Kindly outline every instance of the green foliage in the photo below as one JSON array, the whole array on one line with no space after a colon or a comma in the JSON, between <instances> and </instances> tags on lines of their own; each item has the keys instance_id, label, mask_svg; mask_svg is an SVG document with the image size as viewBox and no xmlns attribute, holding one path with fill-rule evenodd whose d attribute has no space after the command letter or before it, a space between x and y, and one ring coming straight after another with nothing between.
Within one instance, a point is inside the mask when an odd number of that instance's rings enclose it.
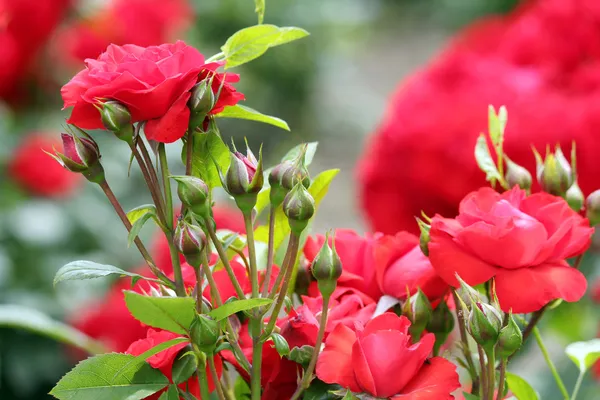
<instances>
[{"instance_id":1,"label":"green foliage","mask_svg":"<svg viewBox=\"0 0 600 400\"><path fill-rule=\"evenodd\" d=\"M467 392L463 392L463 396L465 400L480 400L480 397L473 394Z\"/></svg>"},{"instance_id":2,"label":"green foliage","mask_svg":"<svg viewBox=\"0 0 600 400\"><path fill-rule=\"evenodd\" d=\"M42 335L63 343L77 347L91 354L96 354L104 351L102 344L96 341L74 328L70 326L54 320L48 316L36 310L22 306L12 305L0 305L0 327L4 327L27 330L36 334Z\"/></svg>"},{"instance_id":3,"label":"green foliage","mask_svg":"<svg viewBox=\"0 0 600 400\"><path fill-rule=\"evenodd\" d=\"M234 387L234 396L236 400L247 400L251 398L251 393L250 388L247 382L240 376L238 376L235 382Z\"/></svg>"},{"instance_id":4,"label":"green foliage","mask_svg":"<svg viewBox=\"0 0 600 400\"><path fill-rule=\"evenodd\" d=\"M475 155L476 161L479 167L482 171L486 173L486 180L491 182L493 184L497 181L503 180L490 153L487 141L483 133L478 137L475 149Z\"/></svg>"},{"instance_id":5,"label":"green foliage","mask_svg":"<svg viewBox=\"0 0 600 400\"><path fill-rule=\"evenodd\" d=\"M134 317L143 323L150 326L181 334L187 334L196 314L195 309L195 302L193 298L189 297L154 297L141 295L131 291L124 291L125 299L128 309Z\"/></svg>"},{"instance_id":6,"label":"green foliage","mask_svg":"<svg viewBox=\"0 0 600 400\"><path fill-rule=\"evenodd\" d=\"M314 346L306 345L302 345L304 346L292 348L287 358L301 365L306 366L309 364L311 358L314 351Z\"/></svg>"},{"instance_id":7,"label":"green foliage","mask_svg":"<svg viewBox=\"0 0 600 400\"><path fill-rule=\"evenodd\" d=\"M216 115L217 118L232 118L248 120L269 124L280 128L289 131L290 129L287 123L283 120L276 117L263 114L249 107L238 104L239 105L225 107L223 111Z\"/></svg>"},{"instance_id":8,"label":"green foliage","mask_svg":"<svg viewBox=\"0 0 600 400\"><path fill-rule=\"evenodd\" d=\"M226 303L210 312L209 316L218 321L222 320L238 312L243 311L249 310L254 308L266 305L272 303L272 299L266 298L256 298L252 299L244 299L231 301Z\"/></svg>"},{"instance_id":9,"label":"green foliage","mask_svg":"<svg viewBox=\"0 0 600 400\"><path fill-rule=\"evenodd\" d=\"M507 111L505 106L501 106L497 114L494 108L491 104L488 108L488 123L489 135L493 145L497 152L499 151L502 152L502 147L504 140L504 134L507 121Z\"/></svg>"},{"instance_id":10,"label":"green foliage","mask_svg":"<svg viewBox=\"0 0 600 400\"><path fill-rule=\"evenodd\" d=\"M175 385L169 385L169 386L168 390L161 394L161 395L158 400L179 400L179 396L177 386Z\"/></svg>"},{"instance_id":11,"label":"green foliage","mask_svg":"<svg viewBox=\"0 0 600 400\"><path fill-rule=\"evenodd\" d=\"M157 215L156 207L152 205L144 205L136 208L128 212L127 215L129 219L132 224L132 227L129 233L127 239L127 243L130 247L148 219L153 218L156 223L160 225Z\"/></svg>"},{"instance_id":12,"label":"green foliage","mask_svg":"<svg viewBox=\"0 0 600 400\"><path fill-rule=\"evenodd\" d=\"M572 343L567 346L565 350L566 353L579 369L581 373L584 373L600 359L600 339L594 339L589 341Z\"/></svg>"},{"instance_id":13,"label":"green foliage","mask_svg":"<svg viewBox=\"0 0 600 400\"><path fill-rule=\"evenodd\" d=\"M506 372L506 378L507 384L509 389L518 400L539 400L539 397L536 391L531 387L529 383L519 376L509 372Z\"/></svg>"},{"instance_id":14,"label":"green foliage","mask_svg":"<svg viewBox=\"0 0 600 400\"><path fill-rule=\"evenodd\" d=\"M343 396L343 399L358 399L350 391L346 389L342 389L339 385L335 385L327 384L319 379L315 378L310 385L303 394L303 400L329 400L338 399Z\"/></svg>"},{"instance_id":15,"label":"green foliage","mask_svg":"<svg viewBox=\"0 0 600 400\"><path fill-rule=\"evenodd\" d=\"M226 58L225 68L227 69L241 65L257 58L266 52L269 48L281 45L308 36L308 32L300 28L292 27L278 27L274 25L265 24L263 25L257 25L242 29L231 36L221 48L222 51Z\"/></svg>"},{"instance_id":16,"label":"green foliage","mask_svg":"<svg viewBox=\"0 0 600 400\"><path fill-rule=\"evenodd\" d=\"M215 131L211 129L206 133L193 135L193 142L192 175L203 180L209 188L213 188L221 186L221 182L218 171L217 165L221 171L225 171L229 168L230 158L230 151L221 138ZM182 160L185 165L186 162L186 147L182 148Z\"/></svg>"},{"instance_id":17,"label":"green foliage","mask_svg":"<svg viewBox=\"0 0 600 400\"><path fill-rule=\"evenodd\" d=\"M266 0L254 0L255 4L255 12L257 13L258 17L258 24L262 24L264 20L264 16L265 12L266 4L265 5Z\"/></svg>"},{"instance_id":18,"label":"green foliage","mask_svg":"<svg viewBox=\"0 0 600 400\"><path fill-rule=\"evenodd\" d=\"M82 361L72 370L64 376L52 390L50 394L61 400L112 400L116 399L131 400L139 400L155 393L168 385L170 381L158 370L154 369L145 362L139 363L131 362L137 358L127 354L111 353L97 356Z\"/></svg>"},{"instance_id":19,"label":"green foliage","mask_svg":"<svg viewBox=\"0 0 600 400\"><path fill-rule=\"evenodd\" d=\"M174 383L179 384L184 382L188 380L196 370L198 365L197 358L193 353L188 351L189 352L184 352L177 357L173 364L172 371L172 379Z\"/></svg>"},{"instance_id":20,"label":"green foliage","mask_svg":"<svg viewBox=\"0 0 600 400\"><path fill-rule=\"evenodd\" d=\"M276 349L280 356L287 356L290 352L289 344L288 344L286 339L281 335L277 333L273 333L269 336L273 341Z\"/></svg>"},{"instance_id":21,"label":"green foliage","mask_svg":"<svg viewBox=\"0 0 600 400\"><path fill-rule=\"evenodd\" d=\"M114 266L96 263L91 261L81 260L77 260L69 263L60 268L57 272L54 279L54 285L62 281L91 279L103 277L110 275L129 276L135 279L146 279L146 278L138 274L126 271Z\"/></svg>"}]
</instances>

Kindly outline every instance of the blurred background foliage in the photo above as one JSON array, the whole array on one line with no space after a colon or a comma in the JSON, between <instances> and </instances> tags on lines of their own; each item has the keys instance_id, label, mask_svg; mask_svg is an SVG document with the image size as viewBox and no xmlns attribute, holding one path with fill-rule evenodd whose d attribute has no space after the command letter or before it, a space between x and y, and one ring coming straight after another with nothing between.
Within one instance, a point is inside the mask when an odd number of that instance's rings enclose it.
<instances>
[{"instance_id":1,"label":"blurred background foliage","mask_svg":"<svg viewBox=\"0 0 600 400\"><path fill-rule=\"evenodd\" d=\"M267 164L275 163L291 146L303 141L317 140L321 143L312 169L341 168L317 219L316 229L321 231L329 227L364 228L355 200L354 166L366 138L381 118L388 96L406 75L424 63L460 27L485 14L508 12L517 0L267 0L266 22L282 26L297 25L312 33L308 38L270 51L258 60L235 69L242 77L237 89L247 96L246 104L260 111L286 120L292 129L291 134L264 124L232 120L219 123L224 137L247 138L253 148L263 143ZM108 282L94 281L53 289L52 279L57 269L72 259L89 259L126 268L136 267L140 260L138 254L125 246L126 234L97 188L83 184L73 195L57 199L32 196L10 178L7 167L15 149L28 133L42 131L58 136L68 111L61 111L60 87L83 65L62 66L49 63L61 52L52 47L44 57L53 77L42 86L29 86L26 102L5 104L0 111L0 293L0 303L27 305L61 319L105 291ZM0 399L42 399L61 375L69 369L74 360L61 344L21 331L0 329ZM217 52L226 39L237 30L256 23L253 1L249 0L195 0L191 2L195 15L192 25L178 37L199 48L207 57ZM586 299L576 304L563 304L544 322L549 328L552 353L570 388L578 373L563 354L564 345L572 341L590 339L596 332L600 312ZM97 135L109 181L126 210L150 201L142 195L142 179L135 168L127 178L128 147L108 135ZM513 366L514 371L523 374L541 393L541 398L551 400L559 398L539 351L532 346ZM67 20L81 18L104 2L80 0L67 16ZM598 388L590 380L579 398L592 400ZM585 259L584 268L587 272L598 271L598 261L590 256ZM142 232L144 240L153 237L149 228ZM179 149L173 148L169 156L177 160Z\"/></svg>"}]
</instances>

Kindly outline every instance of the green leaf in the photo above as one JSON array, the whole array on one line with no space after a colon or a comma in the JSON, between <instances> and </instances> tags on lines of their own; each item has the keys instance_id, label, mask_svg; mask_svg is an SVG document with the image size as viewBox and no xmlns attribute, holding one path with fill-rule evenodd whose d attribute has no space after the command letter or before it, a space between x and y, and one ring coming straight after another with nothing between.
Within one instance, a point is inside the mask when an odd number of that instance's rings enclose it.
<instances>
[{"instance_id":1,"label":"green leaf","mask_svg":"<svg viewBox=\"0 0 600 400\"><path fill-rule=\"evenodd\" d=\"M127 242L128 248L132 244L144 225L148 219L153 218L157 222L158 222L156 213L156 209L146 209L143 213L137 211L131 210L134 211L134 215L141 213L141 215L138 215L134 222L130 231L127 238Z\"/></svg>"},{"instance_id":2,"label":"green leaf","mask_svg":"<svg viewBox=\"0 0 600 400\"><path fill-rule=\"evenodd\" d=\"M198 400L195 396L187 392L180 388L178 388L179 396L183 398L185 400Z\"/></svg>"},{"instance_id":3,"label":"green leaf","mask_svg":"<svg viewBox=\"0 0 600 400\"><path fill-rule=\"evenodd\" d=\"M63 266L57 272L54 279L54 285L62 281L91 279L103 277L110 275L129 276L135 279L149 279L141 275L123 270L117 267L110 265L100 264L90 261L80 260L71 262Z\"/></svg>"},{"instance_id":4,"label":"green leaf","mask_svg":"<svg viewBox=\"0 0 600 400\"><path fill-rule=\"evenodd\" d=\"M16 305L0 305L0 327L18 329L22 329L40 335L45 336L60 342L77 347L91 354L103 353L105 350L102 344L89 337L82 332L66 324L54 320L41 312L27 307Z\"/></svg>"},{"instance_id":5,"label":"green leaf","mask_svg":"<svg viewBox=\"0 0 600 400\"><path fill-rule=\"evenodd\" d=\"M269 48L284 44L308 36L308 32L300 28L292 27L278 27L274 25L266 24L261 24L242 29L231 36L221 48L226 58L225 70L226 69L241 65L257 58L266 52Z\"/></svg>"},{"instance_id":6,"label":"green leaf","mask_svg":"<svg viewBox=\"0 0 600 400\"><path fill-rule=\"evenodd\" d=\"M463 396L465 400L481 400L480 397L473 394L467 392L463 392Z\"/></svg>"},{"instance_id":7,"label":"green leaf","mask_svg":"<svg viewBox=\"0 0 600 400\"><path fill-rule=\"evenodd\" d=\"M234 398L237 400L249 400L251 397L251 391L249 386L247 382L240 376L238 376L235 382L234 387Z\"/></svg>"},{"instance_id":8,"label":"green leaf","mask_svg":"<svg viewBox=\"0 0 600 400\"><path fill-rule=\"evenodd\" d=\"M266 7L265 0L254 0L255 4L255 12L257 13L258 17L258 24L262 24L264 20L265 9Z\"/></svg>"},{"instance_id":9,"label":"green leaf","mask_svg":"<svg viewBox=\"0 0 600 400\"><path fill-rule=\"evenodd\" d=\"M275 347L280 356L285 356L289 355L290 351L289 344L288 344L286 339L281 335L277 333L272 333L270 336L274 343L274 347Z\"/></svg>"},{"instance_id":10,"label":"green leaf","mask_svg":"<svg viewBox=\"0 0 600 400\"><path fill-rule=\"evenodd\" d=\"M133 224L140 218L144 215L148 213L150 213L156 215L156 208L154 205L148 204L146 205L139 206L127 212L127 216L131 224Z\"/></svg>"},{"instance_id":11,"label":"green leaf","mask_svg":"<svg viewBox=\"0 0 600 400\"><path fill-rule=\"evenodd\" d=\"M194 319L195 315L195 302L193 298L189 297L154 297L141 295L131 291L124 291L126 304L129 310L134 317L143 323L150 326L181 334L186 334Z\"/></svg>"},{"instance_id":12,"label":"green leaf","mask_svg":"<svg viewBox=\"0 0 600 400\"><path fill-rule=\"evenodd\" d=\"M585 372L600 359L600 339L593 339L589 341L572 343L567 346L565 350L566 353L579 369L581 373Z\"/></svg>"},{"instance_id":13,"label":"green leaf","mask_svg":"<svg viewBox=\"0 0 600 400\"><path fill-rule=\"evenodd\" d=\"M174 385L170 385L168 390L161 394L161 395L158 400L180 400L176 384Z\"/></svg>"},{"instance_id":14,"label":"green leaf","mask_svg":"<svg viewBox=\"0 0 600 400\"><path fill-rule=\"evenodd\" d=\"M327 384L316 377L310 384L310 385L304 393L302 399L305 400L332 400L339 399L343 396L352 396L350 397L343 397L343 399L348 399L357 400L358 398L353 396L349 390L341 388L338 384Z\"/></svg>"},{"instance_id":15,"label":"green leaf","mask_svg":"<svg viewBox=\"0 0 600 400\"><path fill-rule=\"evenodd\" d=\"M238 312L252 309L258 307L270 304L274 300L267 298L256 298L252 299L246 299L236 300L226 303L219 307L211 311L209 314L212 318L218 321L222 320Z\"/></svg>"},{"instance_id":16,"label":"green leaf","mask_svg":"<svg viewBox=\"0 0 600 400\"><path fill-rule=\"evenodd\" d=\"M494 147L501 150L504 138L504 134L507 121L507 111L505 106L501 106L497 114L492 104L488 106L488 126L490 138Z\"/></svg>"},{"instance_id":17,"label":"green leaf","mask_svg":"<svg viewBox=\"0 0 600 400\"><path fill-rule=\"evenodd\" d=\"M225 144L220 136L214 130L210 130L206 133L193 135L193 144L192 175L201 178L210 188L221 187L221 183L216 163L221 171L225 171L229 168L230 158L229 148ZM186 162L186 145L182 150L182 160L185 165Z\"/></svg>"},{"instance_id":18,"label":"green leaf","mask_svg":"<svg viewBox=\"0 0 600 400\"><path fill-rule=\"evenodd\" d=\"M287 161L293 161L300 155L302 150L305 145L307 148L305 155L305 166L308 167L312 162L318 146L318 142L309 142L307 143L302 143L294 147L289 151L286 154L281 160L282 162Z\"/></svg>"},{"instance_id":19,"label":"green leaf","mask_svg":"<svg viewBox=\"0 0 600 400\"><path fill-rule=\"evenodd\" d=\"M218 118L231 118L242 119L266 123L280 128L289 131L290 129L287 123L283 120L276 117L263 114L249 107L238 104L234 106L226 106L221 113L214 115Z\"/></svg>"},{"instance_id":20,"label":"green leaf","mask_svg":"<svg viewBox=\"0 0 600 400\"><path fill-rule=\"evenodd\" d=\"M187 381L192 375L196 370L198 365L196 356L193 353L187 352L179 355L173 364L172 371L172 378L173 382L179 384Z\"/></svg>"},{"instance_id":21,"label":"green leaf","mask_svg":"<svg viewBox=\"0 0 600 400\"><path fill-rule=\"evenodd\" d=\"M509 372L507 372L506 375L507 384L509 389L518 400L539 400L539 397L536 391L531 387L529 383L519 376Z\"/></svg>"},{"instance_id":22,"label":"green leaf","mask_svg":"<svg viewBox=\"0 0 600 400\"><path fill-rule=\"evenodd\" d=\"M312 357L314 350L314 346L304 345L300 347L295 347L291 349L290 353L287 358L301 365L306 367L309 363Z\"/></svg>"},{"instance_id":23,"label":"green leaf","mask_svg":"<svg viewBox=\"0 0 600 400\"><path fill-rule=\"evenodd\" d=\"M169 380L158 370L145 363L134 364L135 368L121 368L136 358L128 354L111 353L92 357L81 362L63 377L49 393L60 400L112 400L116 399L129 400L139 400L158 392L169 384ZM114 373L122 369L122 373Z\"/></svg>"},{"instance_id":24,"label":"green leaf","mask_svg":"<svg viewBox=\"0 0 600 400\"><path fill-rule=\"evenodd\" d=\"M497 169L494 161L491 156L487 142L484 135L481 133L477 140L475 148L475 157L478 165L481 170L486 173L486 180L493 183L502 179Z\"/></svg>"}]
</instances>

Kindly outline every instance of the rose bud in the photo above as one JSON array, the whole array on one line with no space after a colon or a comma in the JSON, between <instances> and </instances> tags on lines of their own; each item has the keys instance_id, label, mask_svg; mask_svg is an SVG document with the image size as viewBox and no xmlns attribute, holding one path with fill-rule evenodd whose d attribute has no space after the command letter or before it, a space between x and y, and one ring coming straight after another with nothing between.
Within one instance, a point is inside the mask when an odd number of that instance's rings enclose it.
<instances>
[{"instance_id":1,"label":"rose bud","mask_svg":"<svg viewBox=\"0 0 600 400\"><path fill-rule=\"evenodd\" d=\"M227 191L234 199L239 208L245 213L249 213L256 203L257 195L263 187L264 180L262 162L262 150L259 154L259 160L257 160L248 147L246 156L236 151L231 154L231 162L223 183L223 185Z\"/></svg>"},{"instance_id":2,"label":"rose bud","mask_svg":"<svg viewBox=\"0 0 600 400\"><path fill-rule=\"evenodd\" d=\"M420 236L419 245L421 250L425 256L428 256L429 254L428 244L430 240L430 230L431 226L419 218L417 216L416 218L420 231Z\"/></svg>"},{"instance_id":3,"label":"rose bud","mask_svg":"<svg viewBox=\"0 0 600 400\"><path fill-rule=\"evenodd\" d=\"M196 316L190 328L190 337L193 345L194 345L205 354L212 355L217 345L220 335L220 331L219 322L208 316L202 314Z\"/></svg>"},{"instance_id":4,"label":"rose bud","mask_svg":"<svg viewBox=\"0 0 600 400\"><path fill-rule=\"evenodd\" d=\"M567 191L565 195L565 198L570 207L575 211L578 212L582 210L585 199L584 195L579 186L576 180Z\"/></svg>"},{"instance_id":5,"label":"rose bud","mask_svg":"<svg viewBox=\"0 0 600 400\"><path fill-rule=\"evenodd\" d=\"M212 78L210 79L205 79L195 85L192 89L191 95L188 104L191 113L189 125L191 131L192 131L203 123L205 118L212 109L215 103L215 95L212 89Z\"/></svg>"},{"instance_id":6,"label":"rose bud","mask_svg":"<svg viewBox=\"0 0 600 400\"><path fill-rule=\"evenodd\" d=\"M434 333L436 339L435 344L435 349L439 349L439 347L445 343L449 334L453 331L455 323L454 318L445 300L441 302L432 312L431 318L426 327L427 332ZM436 350L433 354L437 354Z\"/></svg>"},{"instance_id":7,"label":"rose bud","mask_svg":"<svg viewBox=\"0 0 600 400\"><path fill-rule=\"evenodd\" d=\"M120 139L130 144L132 143L133 133L133 129L131 113L129 111L126 106L116 101L108 101L101 104L99 108L102 122L106 128L108 130L112 132Z\"/></svg>"},{"instance_id":8,"label":"rose bud","mask_svg":"<svg viewBox=\"0 0 600 400\"><path fill-rule=\"evenodd\" d=\"M455 275L460 284L459 298L464 302L467 308L472 308L475 302L481 301L481 297L479 292L462 280L458 274Z\"/></svg>"},{"instance_id":9,"label":"rose bud","mask_svg":"<svg viewBox=\"0 0 600 400\"><path fill-rule=\"evenodd\" d=\"M335 249L335 239L334 241L333 250L329 244L329 232L327 232L324 243L310 266L313 275L317 282L319 290L323 298L329 298L336 288L338 280L342 273L342 263L340 258Z\"/></svg>"},{"instance_id":10,"label":"rose bud","mask_svg":"<svg viewBox=\"0 0 600 400\"><path fill-rule=\"evenodd\" d=\"M174 234L174 243L178 251L183 254L186 260L192 267L197 268L201 265L201 254L207 244L207 240L205 235L201 228L195 225L190 224L182 220L178 224Z\"/></svg>"},{"instance_id":11,"label":"rose bud","mask_svg":"<svg viewBox=\"0 0 600 400\"><path fill-rule=\"evenodd\" d=\"M54 154L47 153L50 155L65 168L73 172L80 173L86 177L90 181L96 183L100 183L105 180L103 168L99 161L101 157L97 143L85 132L80 131L86 135L85 137L79 137L72 133L61 133L61 137L63 144L63 153L57 152Z\"/></svg>"},{"instance_id":12,"label":"rose bud","mask_svg":"<svg viewBox=\"0 0 600 400\"><path fill-rule=\"evenodd\" d=\"M593 226L600 224L600 188L589 195L586 200L586 215L590 222L590 225Z\"/></svg>"},{"instance_id":13,"label":"rose bud","mask_svg":"<svg viewBox=\"0 0 600 400\"><path fill-rule=\"evenodd\" d=\"M529 171L525 168L515 163L509 159L505 156L506 163L507 167L507 171L505 177L506 181L511 188L518 186L522 189L526 190L530 190L532 185L532 177Z\"/></svg>"},{"instance_id":14,"label":"rose bud","mask_svg":"<svg viewBox=\"0 0 600 400\"><path fill-rule=\"evenodd\" d=\"M471 309L468 321L467 328L473 339L487 351L490 351L497 342L500 330L502 326L502 319L497 310L485 303L477 302Z\"/></svg>"},{"instance_id":15,"label":"rose bud","mask_svg":"<svg viewBox=\"0 0 600 400\"><path fill-rule=\"evenodd\" d=\"M191 176L171 176L178 184L177 192L180 200L185 206L195 214L203 218L206 218L210 216L210 205L208 200L209 196L209 189L205 182L199 178Z\"/></svg>"},{"instance_id":16,"label":"rose bud","mask_svg":"<svg viewBox=\"0 0 600 400\"><path fill-rule=\"evenodd\" d=\"M564 155L558 146L554 154L548 153L539 172L539 180L543 190L551 194L559 196L563 196L566 192L573 182L572 175L572 171L570 166Z\"/></svg>"},{"instance_id":17,"label":"rose bud","mask_svg":"<svg viewBox=\"0 0 600 400\"><path fill-rule=\"evenodd\" d=\"M511 312L508 318L508 323L500 331L496 348L496 354L503 359L506 359L516 352L521 347L523 340L523 336L519 327L516 323Z\"/></svg>"},{"instance_id":18,"label":"rose bud","mask_svg":"<svg viewBox=\"0 0 600 400\"><path fill-rule=\"evenodd\" d=\"M285 197L283 204L283 210L288 220L292 232L298 235L306 228L310 219L314 215L315 209L315 205L313 197L303 185L302 183L298 183Z\"/></svg>"},{"instance_id":19,"label":"rose bud","mask_svg":"<svg viewBox=\"0 0 600 400\"><path fill-rule=\"evenodd\" d=\"M402 313L411 321L410 332L415 341L419 339L422 333L431 319L432 315L432 307L426 295L419 288L415 294L408 297L402 308Z\"/></svg>"},{"instance_id":20,"label":"rose bud","mask_svg":"<svg viewBox=\"0 0 600 400\"><path fill-rule=\"evenodd\" d=\"M285 197L289 190L284 187L281 182L283 178L285 171L293 166L293 163L289 161L284 161L276 166L270 171L268 179L270 187L270 202L273 207L278 207L283 201Z\"/></svg>"}]
</instances>

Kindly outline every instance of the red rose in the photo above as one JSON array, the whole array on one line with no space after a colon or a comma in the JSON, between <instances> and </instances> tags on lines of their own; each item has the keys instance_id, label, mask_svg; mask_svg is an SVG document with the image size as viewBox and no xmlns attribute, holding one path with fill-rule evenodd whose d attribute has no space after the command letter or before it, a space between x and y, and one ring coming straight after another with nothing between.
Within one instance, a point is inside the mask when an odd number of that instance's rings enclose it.
<instances>
[{"instance_id":1,"label":"red rose","mask_svg":"<svg viewBox=\"0 0 600 400\"><path fill-rule=\"evenodd\" d=\"M587 284L584 274L569 266L565 259L581 254L588 248L593 229L589 227L588 221L570 209L567 203L561 198L544 193L538 193L527 197L525 192L517 187L500 195L490 188L483 188L466 196L461 203L458 218L449 219L436 215L431 224L429 249L431 263L439 275L450 285L459 286L455 273L472 286L495 278L497 295L502 309L507 312L511 309L515 313L528 313L538 310L550 301L559 298L568 301L577 301L584 295Z\"/></svg>"},{"instance_id":2,"label":"red rose","mask_svg":"<svg viewBox=\"0 0 600 400\"><path fill-rule=\"evenodd\" d=\"M126 353L138 356L156 346L167 341L181 337L181 336L171 332L159 330L150 329L147 330L147 336L132 343L126 351ZM160 352L148 358L147 361L152 367L159 369L172 383L172 372L173 364L178 354L186 345L186 343L181 343ZM200 390L197 377L193 375L186 381L178 386L200 399ZM213 391L215 387L210 370L207 365L206 370L208 381L209 391ZM214 359L218 376L222 375L222 365L220 356L215 356ZM146 398L154 400L158 399L161 393L167 389L164 389Z\"/></svg>"},{"instance_id":3,"label":"red rose","mask_svg":"<svg viewBox=\"0 0 600 400\"><path fill-rule=\"evenodd\" d=\"M596 161L600 148L597 133L600 129L600 48L597 43L600 32L600 2L587 0L530 0L510 15L486 18L467 29L427 66L402 83L391 99L384 119L372 138L359 166L361 204L373 230L393 234L401 230L418 232L414 217L424 211L428 214L455 215L460 200L468 193L485 185L485 175L478 168L473 158L473 150L478 134L487 130L487 108L489 104L507 106L509 116L505 140L505 150L511 160L535 172L535 161L531 151L532 144L541 151L548 144L560 143L564 149L569 149L573 140L577 141L578 180L583 192L588 193L600 187L600 164Z\"/></svg>"},{"instance_id":4,"label":"red rose","mask_svg":"<svg viewBox=\"0 0 600 400\"><path fill-rule=\"evenodd\" d=\"M399 299L406 299L407 293L407 287L412 296L419 287L427 297L432 301L440 299L448 290L448 285L439 277L428 259L423 253L419 245L419 238L406 232L401 232L393 236L385 236L378 239L375 248L375 265L377 280L382 293Z\"/></svg>"},{"instance_id":5,"label":"red rose","mask_svg":"<svg viewBox=\"0 0 600 400\"><path fill-rule=\"evenodd\" d=\"M66 107L74 106L69 122L82 128L92 129L103 128L99 112L95 107L100 100L107 99L120 101L128 107L132 115L133 122L147 121L144 130L148 139L166 143L174 142L183 136L188 126L190 112L187 103L190 96L190 89L198 82L200 74L205 70L215 71L219 63L205 64L203 55L192 47L188 46L182 40L174 44L166 44L144 48L133 45L116 46L111 44L96 60L87 59L85 68L60 90ZM234 105L244 97L226 82L223 87L220 99L228 99L228 105ZM222 79L237 80L237 76L233 75Z\"/></svg>"},{"instance_id":6,"label":"red rose","mask_svg":"<svg viewBox=\"0 0 600 400\"><path fill-rule=\"evenodd\" d=\"M430 400L453 399L451 393L460 386L456 367L449 361L439 357L427 359L433 348L435 339L433 334L425 334L418 343L412 344L408 331L410 324L409 319L390 313L385 313L369 321L364 328L358 324L354 330L340 323L326 340L324 349L319 356L316 371L318 378L327 383L338 384L355 392L365 392L374 397L408 400Z\"/></svg>"},{"instance_id":7,"label":"red rose","mask_svg":"<svg viewBox=\"0 0 600 400\"><path fill-rule=\"evenodd\" d=\"M338 281L339 286L346 287L355 288L369 296L374 300L378 300L382 293L377 283L374 266L374 248L376 240L381 236L380 234L368 235L362 237L352 230L338 229L335 233L335 244L337 252L342 262L343 267L343 271L342 275ZM309 264L315 258L325 240L323 235L317 235L314 237L309 237L304 248L304 254Z\"/></svg>"},{"instance_id":8,"label":"red rose","mask_svg":"<svg viewBox=\"0 0 600 400\"><path fill-rule=\"evenodd\" d=\"M27 135L13 154L8 166L8 174L18 185L35 195L60 198L69 196L81 184L81 176L65 169L44 151L53 153L53 148L62 149L61 141L38 133Z\"/></svg>"}]
</instances>

